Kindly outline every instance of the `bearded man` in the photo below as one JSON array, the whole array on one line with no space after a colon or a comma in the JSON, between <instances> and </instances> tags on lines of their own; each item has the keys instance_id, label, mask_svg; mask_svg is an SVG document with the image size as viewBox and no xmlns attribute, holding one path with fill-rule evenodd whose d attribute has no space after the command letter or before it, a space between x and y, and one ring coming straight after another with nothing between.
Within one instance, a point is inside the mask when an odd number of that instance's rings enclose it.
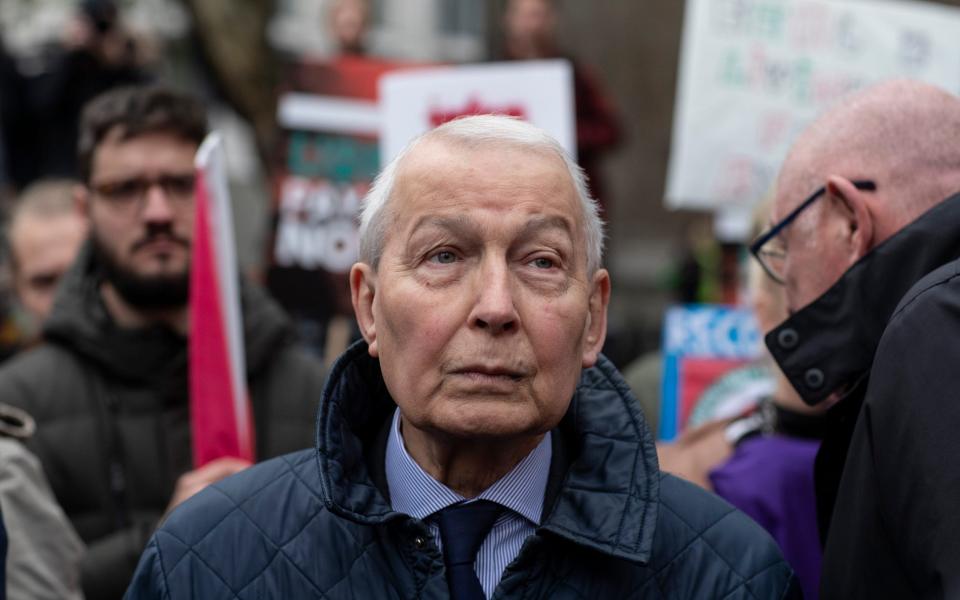
<instances>
[{"instance_id":1,"label":"bearded man","mask_svg":"<svg viewBox=\"0 0 960 600\"><path fill-rule=\"evenodd\" d=\"M205 111L198 100L161 87L137 87L108 92L89 103L82 116L79 155L84 185L77 192L77 205L89 220L90 238L61 285L40 346L5 365L0 374L3 401L31 412L38 428L29 445L41 461L55 496L88 548L81 572L85 596L104 600L121 597L150 534L166 512L208 484L248 466L237 459L221 459L196 469L192 465L187 373L188 289L194 202L194 155L207 131ZM242 284L242 308L248 381L252 401L258 457L269 458L310 444L315 401L322 383L323 369L292 343L292 330L281 310L262 291Z\"/></svg>"}]
</instances>

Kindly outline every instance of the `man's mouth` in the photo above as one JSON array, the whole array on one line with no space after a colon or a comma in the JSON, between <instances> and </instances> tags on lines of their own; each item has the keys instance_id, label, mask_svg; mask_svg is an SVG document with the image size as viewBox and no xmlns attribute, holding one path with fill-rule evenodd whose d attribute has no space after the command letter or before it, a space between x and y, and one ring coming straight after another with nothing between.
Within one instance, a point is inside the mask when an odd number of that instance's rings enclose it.
<instances>
[{"instance_id":1,"label":"man's mouth","mask_svg":"<svg viewBox=\"0 0 960 600\"><path fill-rule=\"evenodd\" d=\"M499 365L477 364L472 364L456 368L451 371L452 375L463 377L478 383L498 383L518 382L527 377L528 373L524 370Z\"/></svg>"},{"instance_id":2,"label":"man's mouth","mask_svg":"<svg viewBox=\"0 0 960 600\"><path fill-rule=\"evenodd\" d=\"M170 236L156 236L141 240L134 244L133 251L136 252L144 249L163 252L172 250L176 248L188 248L189 246L186 241L176 237Z\"/></svg>"}]
</instances>

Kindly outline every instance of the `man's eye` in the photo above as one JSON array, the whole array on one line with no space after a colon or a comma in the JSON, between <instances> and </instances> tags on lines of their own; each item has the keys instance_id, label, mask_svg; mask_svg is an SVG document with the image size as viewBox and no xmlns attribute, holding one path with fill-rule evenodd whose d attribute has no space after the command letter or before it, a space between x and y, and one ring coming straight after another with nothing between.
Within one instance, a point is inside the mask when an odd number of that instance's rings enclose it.
<instances>
[{"instance_id":1,"label":"man's eye","mask_svg":"<svg viewBox=\"0 0 960 600\"><path fill-rule=\"evenodd\" d=\"M94 190L102 196L111 200L123 201L137 198L144 190L147 184L138 179L129 179L120 181L102 184L94 187Z\"/></svg>"},{"instance_id":2,"label":"man's eye","mask_svg":"<svg viewBox=\"0 0 960 600\"><path fill-rule=\"evenodd\" d=\"M550 269L555 267L556 263L552 259L544 257L539 257L532 260L530 264L534 266L539 269Z\"/></svg>"},{"instance_id":3,"label":"man's eye","mask_svg":"<svg viewBox=\"0 0 960 600\"><path fill-rule=\"evenodd\" d=\"M446 250L442 250L434 254L430 257L430 261L435 263L442 264L451 264L457 261L457 256L451 251Z\"/></svg>"},{"instance_id":4,"label":"man's eye","mask_svg":"<svg viewBox=\"0 0 960 600\"><path fill-rule=\"evenodd\" d=\"M160 181L166 193L180 197L184 197L192 194L194 190L195 178L193 175L180 175L176 176L168 176Z\"/></svg>"}]
</instances>

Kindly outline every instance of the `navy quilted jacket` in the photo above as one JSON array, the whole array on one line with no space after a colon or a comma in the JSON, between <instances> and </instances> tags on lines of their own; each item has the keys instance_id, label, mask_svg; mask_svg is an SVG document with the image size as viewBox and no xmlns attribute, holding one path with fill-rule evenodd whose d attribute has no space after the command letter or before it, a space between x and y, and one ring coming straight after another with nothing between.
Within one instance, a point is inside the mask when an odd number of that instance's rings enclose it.
<instances>
[{"instance_id":1,"label":"navy quilted jacket","mask_svg":"<svg viewBox=\"0 0 960 600\"><path fill-rule=\"evenodd\" d=\"M369 357L362 342L349 349L333 368L319 405L317 447L266 462L208 488L181 506L153 536L126 596L127 600L156 599L447 599L449 595L441 556L424 522L391 510L384 469L384 454L390 418L395 407L384 386L377 362ZM659 471L654 445L634 398L612 365L603 358L597 367L585 371L568 412L553 434L553 456L542 524L504 574L494 598L603 598L776 599L800 597L795 578L770 537L759 526L712 494Z\"/></svg>"}]
</instances>

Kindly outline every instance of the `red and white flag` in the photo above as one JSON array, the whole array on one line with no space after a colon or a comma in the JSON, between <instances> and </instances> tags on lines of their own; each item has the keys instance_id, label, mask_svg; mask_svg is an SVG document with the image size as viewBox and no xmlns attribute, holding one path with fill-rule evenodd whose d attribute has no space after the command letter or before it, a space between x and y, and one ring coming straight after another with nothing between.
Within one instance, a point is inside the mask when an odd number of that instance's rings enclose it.
<instances>
[{"instance_id":1,"label":"red and white flag","mask_svg":"<svg viewBox=\"0 0 960 600\"><path fill-rule=\"evenodd\" d=\"M254 461L254 435L251 410L245 376L246 370L238 275L231 206L227 182L223 146L220 136L215 132L207 136L196 155L195 214L190 287L190 325L189 348L190 409L194 464L196 468L220 457L235 457Z\"/></svg>"}]
</instances>

